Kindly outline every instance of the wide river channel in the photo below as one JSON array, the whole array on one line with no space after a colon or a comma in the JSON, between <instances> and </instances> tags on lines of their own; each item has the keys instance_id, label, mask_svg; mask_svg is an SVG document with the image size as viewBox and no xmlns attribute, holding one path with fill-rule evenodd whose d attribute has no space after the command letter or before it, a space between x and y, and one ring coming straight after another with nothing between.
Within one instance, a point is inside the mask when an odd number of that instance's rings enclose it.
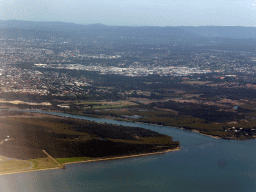
<instances>
[{"instance_id":1,"label":"wide river channel","mask_svg":"<svg viewBox=\"0 0 256 192\"><path fill-rule=\"evenodd\" d=\"M256 191L256 140L239 141L216 139L196 133L174 128L161 126L126 122L105 119L85 117L65 114L61 113L43 112L49 114L89 120L97 122L116 124L126 126L131 126L140 127L148 129L172 136L174 140L180 141L182 149L178 151L155 155L124 159L97 162L73 164L67 165L65 170L61 169L6 175L0 176L0 192L40 192L44 191L51 192L61 192L63 191L72 192L159 192L163 191L170 192L252 192Z\"/></svg>"}]
</instances>

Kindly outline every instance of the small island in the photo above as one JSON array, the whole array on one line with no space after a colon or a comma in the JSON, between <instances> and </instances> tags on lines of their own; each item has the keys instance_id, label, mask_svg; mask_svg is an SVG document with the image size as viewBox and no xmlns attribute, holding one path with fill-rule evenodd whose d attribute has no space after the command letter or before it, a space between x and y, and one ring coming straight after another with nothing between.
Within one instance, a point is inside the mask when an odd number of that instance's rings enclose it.
<instances>
[{"instance_id":1,"label":"small island","mask_svg":"<svg viewBox=\"0 0 256 192\"><path fill-rule=\"evenodd\" d=\"M179 149L179 141L173 141L171 136L164 135L153 131L141 128L120 126L93 122L36 113L32 113L12 111L1 111L0 132L0 174L14 173L18 172L43 170L53 168L65 168L65 163L105 160L160 153Z\"/></svg>"}]
</instances>

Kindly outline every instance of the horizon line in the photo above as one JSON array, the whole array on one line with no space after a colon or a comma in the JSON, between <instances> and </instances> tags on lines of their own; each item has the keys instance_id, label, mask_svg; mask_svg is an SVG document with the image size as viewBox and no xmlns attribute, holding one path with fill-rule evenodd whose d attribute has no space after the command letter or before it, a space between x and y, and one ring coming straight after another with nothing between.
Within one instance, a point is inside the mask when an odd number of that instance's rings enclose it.
<instances>
[{"instance_id":1,"label":"horizon line","mask_svg":"<svg viewBox=\"0 0 256 192\"><path fill-rule=\"evenodd\" d=\"M99 23L95 23L85 24L72 22L58 21L36 21L18 20L12 19L14 20L0 20L0 22L23 22L40 23L62 23L78 25L86 26L95 25L100 25L110 27L241 27L256 28L256 26L252 26L230 25L174 25L176 26L168 25L163 25L165 26L159 25L110 25Z\"/></svg>"}]
</instances>

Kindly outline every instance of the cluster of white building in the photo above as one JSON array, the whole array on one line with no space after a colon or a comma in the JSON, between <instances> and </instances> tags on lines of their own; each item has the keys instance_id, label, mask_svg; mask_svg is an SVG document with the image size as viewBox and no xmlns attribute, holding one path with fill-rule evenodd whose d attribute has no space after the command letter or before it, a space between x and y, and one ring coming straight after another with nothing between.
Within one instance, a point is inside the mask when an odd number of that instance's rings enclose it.
<instances>
[{"instance_id":1,"label":"cluster of white building","mask_svg":"<svg viewBox=\"0 0 256 192\"><path fill-rule=\"evenodd\" d=\"M145 76L155 74L163 76L169 76L167 75L176 76L186 76L192 74L199 74L211 72L212 71L199 69L198 68L180 67L172 67L174 66L166 67L141 67L137 68L131 67L127 68L123 68L111 66L104 67L102 66L87 66L79 64L35 64L36 67L45 68L64 69L75 70L79 70L96 71L101 73L99 74L115 74L127 76Z\"/></svg>"}]
</instances>

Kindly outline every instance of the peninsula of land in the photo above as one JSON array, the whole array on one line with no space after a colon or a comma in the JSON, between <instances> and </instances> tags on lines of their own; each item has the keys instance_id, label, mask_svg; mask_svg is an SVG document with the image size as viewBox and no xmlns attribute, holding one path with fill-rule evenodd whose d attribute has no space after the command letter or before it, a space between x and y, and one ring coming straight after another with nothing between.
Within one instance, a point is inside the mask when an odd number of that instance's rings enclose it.
<instances>
[{"instance_id":1,"label":"peninsula of land","mask_svg":"<svg viewBox=\"0 0 256 192\"><path fill-rule=\"evenodd\" d=\"M54 116L36 113L29 113L13 111L1 111L0 133L1 137L0 150L0 175L3 174L43 170L49 169L64 168L67 163L117 159L162 153L179 149L179 141L172 141L172 137L149 130L141 128L129 127L105 124L75 119Z\"/></svg>"}]
</instances>

